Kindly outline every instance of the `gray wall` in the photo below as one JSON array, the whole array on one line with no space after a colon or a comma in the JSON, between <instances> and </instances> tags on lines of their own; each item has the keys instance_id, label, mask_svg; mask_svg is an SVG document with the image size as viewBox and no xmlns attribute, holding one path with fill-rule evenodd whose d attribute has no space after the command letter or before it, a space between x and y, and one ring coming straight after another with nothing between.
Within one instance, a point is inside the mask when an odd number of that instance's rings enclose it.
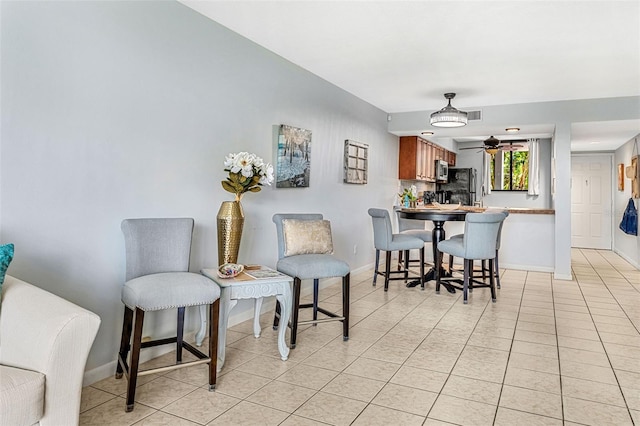
<instances>
[{"instance_id":1,"label":"gray wall","mask_svg":"<svg viewBox=\"0 0 640 426\"><path fill-rule=\"evenodd\" d=\"M625 176L624 181L624 190L620 192L617 188L617 165L623 163L625 168L631 164L631 159L633 155L640 155L640 134L635 137L616 150L614 156L614 176L613 180L614 206L614 236L613 234L614 251L618 253L636 267L640 269L640 236L635 236L626 234L620 230L619 226L628 202L631 197L631 180ZM635 207L640 210L640 199L634 199ZM637 144L635 150L633 144Z\"/></svg>"},{"instance_id":2,"label":"gray wall","mask_svg":"<svg viewBox=\"0 0 640 426\"><path fill-rule=\"evenodd\" d=\"M373 206L390 207L397 188L397 138L387 132L387 114L175 2L2 2L1 7L1 103L2 111L0 157L0 242L16 244L16 254L9 273L60 295L99 314L103 321L86 368L95 369L115 361L123 308L119 295L124 276L124 246L120 228L122 218L192 216L196 222L191 263L192 271L217 265L216 214L221 202L234 198L219 185L224 178L223 161L226 153L247 150L274 162L273 125L288 124L313 130L310 189L266 189L257 194L247 194L243 200L246 220L239 262L274 265L277 259L275 229L270 217L277 212L322 212L332 223L336 255L349 262L353 270L373 262L372 230L366 208ZM370 144L370 172L368 185L342 184L343 144L346 138ZM144 333L165 334L174 317L164 317Z\"/></svg>"}]
</instances>

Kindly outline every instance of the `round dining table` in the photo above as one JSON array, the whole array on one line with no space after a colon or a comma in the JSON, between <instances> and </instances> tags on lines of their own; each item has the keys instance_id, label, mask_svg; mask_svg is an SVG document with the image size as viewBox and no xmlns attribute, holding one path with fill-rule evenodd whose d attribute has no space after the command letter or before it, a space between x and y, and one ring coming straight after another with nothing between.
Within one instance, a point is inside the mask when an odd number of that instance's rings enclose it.
<instances>
[{"instance_id":1,"label":"round dining table","mask_svg":"<svg viewBox=\"0 0 640 426\"><path fill-rule=\"evenodd\" d=\"M427 271L424 277L424 281L434 280L438 281L438 277L450 276L450 273L445 271L441 264L436 267L435 263L439 256L438 243L446 238L444 226L445 222L450 221L464 221L468 211L458 209L452 210L433 208L422 207L418 208L400 208L400 217L407 219L420 220L429 220L433 222L434 226L432 233L432 246L434 263L434 267ZM441 280L441 284L451 293L455 293L455 288ZM413 287L420 283L418 279L407 284L408 287ZM436 294L440 289L436 285Z\"/></svg>"}]
</instances>

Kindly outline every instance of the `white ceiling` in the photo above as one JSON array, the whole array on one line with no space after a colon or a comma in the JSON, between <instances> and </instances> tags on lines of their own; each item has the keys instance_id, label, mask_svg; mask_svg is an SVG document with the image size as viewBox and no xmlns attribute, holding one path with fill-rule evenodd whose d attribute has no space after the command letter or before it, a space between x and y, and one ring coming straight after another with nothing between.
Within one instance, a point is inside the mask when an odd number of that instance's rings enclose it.
<instances>
[{"instance_id":1,"label":"white ceiling","mask_svg":"<svg viewBox=\"0 0 640 426\"><path fill-rule=\"evenodd\" d=\"M551 101L615 97L640 95L640 1L624 1L446 1L442 0L394 1L205 1L181 0L184 4L305 69L389 113L441 109L446 103L443 94L451 90L458 94L452 104L458 108ZM640 132L640 122L636 120L576 124L572 129L572 150L613 150ZM498 132L476 126L478 136Z\"/></svg>"}]
</instances>

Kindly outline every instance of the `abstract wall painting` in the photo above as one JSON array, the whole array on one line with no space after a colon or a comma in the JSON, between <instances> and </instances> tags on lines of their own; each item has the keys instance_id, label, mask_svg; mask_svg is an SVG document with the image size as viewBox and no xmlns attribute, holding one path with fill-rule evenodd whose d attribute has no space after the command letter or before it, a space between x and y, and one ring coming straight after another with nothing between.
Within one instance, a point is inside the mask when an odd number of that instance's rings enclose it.
<instances>
[{"instance_id":1,"label":"abstract wall painting","mask_svg":"<svg viewBox=\"0 0 640 426\"><path fill-rule=\"evenodd\" d=\"M309 187L310 179L311 145L312 131L283 124L279 128L277 146L276 177L276 188L300 188Z\"/></svg>"}]
</instances>

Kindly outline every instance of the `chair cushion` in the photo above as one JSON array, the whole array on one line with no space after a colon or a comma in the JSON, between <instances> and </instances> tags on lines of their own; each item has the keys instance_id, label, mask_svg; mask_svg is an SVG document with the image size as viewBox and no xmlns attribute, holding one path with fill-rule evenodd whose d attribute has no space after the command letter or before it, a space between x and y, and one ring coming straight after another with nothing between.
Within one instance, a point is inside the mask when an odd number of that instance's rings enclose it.
<instances>
[{"instance_id":1,"label":"chair cushion","mask_svg":"<svg viewBox=\"0 0 640 426\"><path fill-rule=\"evenodd\" d=\"M45 377L42 373L8 366L0 365L0 424L5 425L32 425L38 423L43 416L44 410Z\"/></svg>"},{"instance_id":2,"label":"chair cushion","mask_svg":"<svg viewBox=\"0 0 640 426\"><path fill-rule=\"evenodd\" d=\"M342 277L350 273L350 267L346 262L336 259L334 256L326 254L305 254L303 255L291 256L280 259L277 264L276 269L281 272L290 276L302 279L316 279L334 277Z\"/></svg>"},{"instance_id":3,"label":"chair cushion","mask_svg":"<svg viewBox=\"0 0 640 426\"><path fill-rule=\"evenodd\" d=\"M446 240L439 242L437 246L440 252L449 254L458 257L464 258L464 245L463 238L451 238Z\"/></svg>"},{"instance_id":4,"label":"chair cushion","mask_svg":"<svg viewBox=\"0 0 640 426\"><path fill-rule=\"evenodd\" d=\"M401 234L419 238L425 242L431 242L432 240L432 231L430 230L418 229L411 229L407 230L401 231Z\"/></svg>"},{"instance_id":5,"label":"chair cushion","mask_svg":"<svg viewBox=\"0 0 640 426\"><path fill-rule=\"evenodd\" d=\"M330 222L327 220L310 220L284 219L282 223L283 228L284 246L284 257L305 254L333 254L333 248Z\"/></svg>"},{"instance_id":6,"label":"chair cushion","mask_svg":"<svg viewBox=\"0 0 640 426\"><path fill-rule=\"evenodd\" d=\"M387 248L382 249L384 250L391 251L403 250L420 249L424 247L424 240L415 236L408 235L404 234L393 234L391 241Z\"/></svg>"},{"instance_id":7,"label":"chair cushion","mask_svg":"<svg viewBox=\"0 0 640 426\"><path fill-rule=\"evenodd\" d=\"M211 280L199 274L187 272L167 272L155 274L146 275L127 281L122 290L122 302L131 309L139 308L145 311L150 311L189 306L211 304L220 297L220 288Z\"/></svg>"}]
</instances>

